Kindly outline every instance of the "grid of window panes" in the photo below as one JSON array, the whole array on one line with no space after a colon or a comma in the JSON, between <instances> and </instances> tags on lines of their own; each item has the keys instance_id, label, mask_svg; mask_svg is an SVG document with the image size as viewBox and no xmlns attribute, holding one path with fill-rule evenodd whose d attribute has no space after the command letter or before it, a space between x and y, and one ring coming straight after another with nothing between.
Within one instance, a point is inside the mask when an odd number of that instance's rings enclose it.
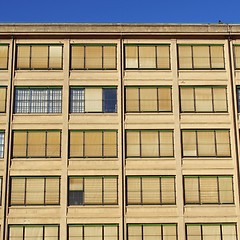
<instances>
[{"instance_id":1,"label":"grid of window panes","mask_svg":"<svg viewBox=\"0 0 240 240\"><path fill-rule=\"evenodd\" d=\"M78 240L82 239L91 240L119 240L119 226L116 224L77 224L73 225L68 225L68 235L67 240Z\"/></svg>"},{"instance_id":2,"label":"grid of window panes","mask_svg":"<svg viewBox=\"0 0 240 240\"><path fill-rule=\"evenodd\" d=\"M13 140L12 157L15 158L56 158L61 157L61 131L59 130L14 130L13 133Z\"/></svg>"},{"instance_id":3,"label":"grid of window panes","mask_svg":"<svg viewBox=\"0 0 240 240\"><path fill-rule=\"evenodd\" d=\"M208 129L204 130L182 130L182 139L183 157L230 157L231 155L230 130L226 129L219 129L217 130Z\"/></svg>"},{"instance_id":4,"label":"grid of window panes","mask_svg":"<svg viewBox=\"0 0 240 240\"><path fill-rule=\"evenodd\" d=\"M25 206L32 205L60 205L60 177L42 177L32 176L30 177L11 177L10 182L11 186L10 187L10 206L17 205Z\"/></svg>"},{"instance_id":5,"label":"grid of window panes","mask_svg":"<svg viewBox=\"0 0 240 240\"><path fill-rule=\"evenodd\" d=\"M125 69L139 69L143 70L146 69L167 70L171 69L170 60L170 44L126 44L124 45L125 57Z\"/></svg>"},{"instance_id":6,"label":"grid of window panes","mask_svg":"<svg viewBox=\"0 0 240 240\"><path fill-rule=\"evenodd\" d=\"M0 70L6 70L8 69L9 49L9 45L7 44L0 44Z\"/></svg>"},{"instance_id":7,"label":"grid of window panes","mask_svg":"<svg viewBox=\"0 0 240 240\"><path fill-rule=\"evenodd\" d=\"M96 70L100 69L105 70L113 70L117 69L117 48L116 44L72 44L71 47L71 61L70 66L71 64L71 70Z\"/></svg>"},{"instance_id":8,"label":"grid of window panes","mask_svg":"<svg viewBox=\"0 0 240 240\"><path fill-rule=\"evenodd\" d=\"M17 50L16 69L19 70L62 70L63 68L63 45L61 44L18 44L16 48Z\"/></svg>"},{"instance_id":9,"label":"grid of window panes","mask_svg":"<svg viewBox=\"0 0 240 240\"><path fill-rule=\"evenodd\" d=\"M237 240L237 228L236 223L199 223L193 224L188 223L190 224L186 224L186 232L187 240L209 239L226 240Z\"/></svg>"},{"instance_id":10,"label":"grid of window panes","mask_svg":"<svg viewBox=\"0 0 240 240\"><path fill-rule=\"evenodd\" d=\"M107 87L102 88L96 87L71 87L70 90L70 113L99 113L97 112L104 113L113 113L117 112L117 89L114 87Z\"/></svg>"},{"instance_id":11,"label":"grid of window panes","mask_svg":"<svg viewBox=\"0 0 240 240\"><path fill-rule=\"evenodd\" d=\"M196 44L179 44L178 47L178 68L184 70L192 70L197 69L201 70L210 69L214 70L221 69L225 69L224 47L223 45L218 45Z\"/></svg>"},{"instance_id":12,"label":"grid of window panes","mask_svg":"<svg viewBox=\"0 0 240 240\"><path fill-rule=\"evenodd\" d=\"M4 132L2 131L0 131L0 158L3 158L4 156L4 140L5 142L4 136Z\"/></svg>"},{"instance_id":13,"label":"grid of window panes","mask_svg":"<svg viewBox=\"0 0 240 240\"><path fill-rule=\"evenodd\" d=\"M126 87L125 89L126 93L125 98L126 111L127 113L136 112L172 112L172 91L171 86L142 86L140 87L136 86L132 86L130 87Z\"/></svg>"},{"instance_id":14,"label":"grid of window panes","mask_svg":"<svg viewBox=\"0 0 240 240\"><path fill-rule=\"evenodd\" d=\"M9 225L8 228L8 240L30 240L28 239L35 240L59 240L60 235L59 226L60 225Z\"/></svg>"},{"instance_id":15,"label":"grid of window panes","mask_svg":"<svg viewBox=\"0 0 240 240\"><path fill-rule=\"evenodd\" d=\"M68 205L118 205L118 177L116 176L75 176L73 177L69 177L69 182L68 201Z\"/></svg>"},{"instance_id":16,"label":"grid of window panes","mask_svg":"<svg viewBox=\"0 0 240 240\"><path fill-rule=\"evenodd\" d=\"M151 224L127 224L127 240L158 240L156 239L163 240L176 240L178 239L177 228L177 224L171 224L165 223L163 224L153 223Z\"/></svg>"},{"instance_id":17,"label":"grid of window panes","mask_svg":"<svg viewBox=\"0 0 240 240\"><path fill-rule=\"evenodd\" d=\"M226 112L228 111L227 90L226 86L180 86L180 94L181 112L197 112L195 113L207 112L211 113L212 112Z\"/></svg>"},{"instance_id":18,"label":"grid of window panes","mask_svg":"<svg viewBox=\"0 0 240 240\"><path fill-rule=\"evenodd\" d=\"M60 88L45 88L37 87L21 88L17 87L19 88L15 88L14 110L14 113L61 113L62 111L62 89Z\"/></svg>"},{"instance_id":19,"label":"grid of window panes","mask_svg":"<svg viewBox=\"0 0 240 240\"><path fill-rule=\"evenodd\" d=\"M233 176L184 176L184 196L185 204L233 204L234 202Z\"/></svg>"},{"instance_id":20,"label":"grid of window panes","mask_svg":"<svg viewBox=\"0 0 240 240\"><path fill-rule=\"evenodd\" d=\"M127 179L127 205L175 205L176 203L175 176L127 176L126 181Z\"/></svg>"}]
</instances>

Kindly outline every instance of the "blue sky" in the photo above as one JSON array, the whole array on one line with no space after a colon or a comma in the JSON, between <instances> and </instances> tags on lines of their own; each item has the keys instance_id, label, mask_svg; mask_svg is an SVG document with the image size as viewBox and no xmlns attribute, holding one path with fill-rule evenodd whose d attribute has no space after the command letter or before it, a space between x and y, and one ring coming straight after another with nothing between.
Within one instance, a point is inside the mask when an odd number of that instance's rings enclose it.
<instances>
[{"instance_id":1,"label":"blue sky","mask_svg":"<svg viewBox=\"0 0 240 240\"><path fill-rule=\"evenodd\" d=\"M35 0L1 0L0 9L0 22L4 23L11 22L78 22L82 23L86 22L93 23L109 23L113 22L126 23L216 23L220 20L225 23L240 23L240 15L239 11L240 7L240 0L231 0L227 1L221 0L163 0L107 0Z\"/></svg>"}]
</instances>

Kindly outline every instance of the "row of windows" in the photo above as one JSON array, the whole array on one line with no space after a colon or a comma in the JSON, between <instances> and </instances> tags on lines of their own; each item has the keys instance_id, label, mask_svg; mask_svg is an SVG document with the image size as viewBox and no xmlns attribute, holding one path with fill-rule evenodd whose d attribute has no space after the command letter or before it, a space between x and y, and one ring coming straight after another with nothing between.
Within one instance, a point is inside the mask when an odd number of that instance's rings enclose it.
<instances>
[{"instance_id":1,"label":"row of windows","mask_svg":"<svg viewBox=\"0 0 240 240\"><path fill-rule=\"evenodd\" d=\"M186 240L205 240L209 239L226 240L237 240L237 227L236 223L186 223ZM119 224L73 224L75 225L68 224L67 240L119 240ZM162 224L158 223L152 224L127 224L127 240L148 240L152 239L171 240L178 240L177 224L171 223L173 224L166 223ZM59 240L60 236L59 225L8 225L8 240L26 240L30 239L43 240L49 239L50 240Z\"/></svg>"},{"instance_id":2,"label":"row of windows","mask_svg":"<svg viewBox=\"0 0 240 240\"><path fill-rule=\"evenodd\" d=\"M68 179L68 206L81 205L118 205L118 176L75 176ZM175 176L126 176L126 197L127 205L176 205L176 189ZM10 206L20 205L22 206L37 205L60 205L60 177L11 177L10 186ZM234 204L233 176L225 175L227 176L183 176L184 184L184 202L186 205L191 204Z\"/></svg>"},{"instance_id":3,"label":"row of windows","mask_svg":"<svg viewBox=\"0 0 240 240\"><path fill-rule=\"evenodd\" d=\"M70 142L69 147L69 157L72 158L118 158L118 132L115 130L70 130L69 133ZM61 157L61 130L13 130L13 139L12 158L48 158ZM174 147L173 130L126 130L126 157L131 158L147 158L174 157ZM182 157L231 157L230 131L225 129L215 130L211 130L182 130ZM4 148L4 132L0 132L0 157L3 158Z\"/></svg>"},{"instance_id":4,"label":"row of windows","mask_svg":"<svg viewBox=\"0 0 240 240\"><path fill-rule=\"evenodd\" d=\"M70 44L70 70L88 70L107 69L112 70L117 69L117 44ZM63 69L63 44L17 44L16 51L17 54L16 69L20 70L25 69L29 69L33 70L38 69L43 70L41 69L59 70ZM187 70L192 69L225 69L224 45L220 44L178 44L177 52L178 54L178 68ZM158 70L171 69L170 48L170 44L124 44L125 66L124 64L125 69L153 69ZM8 69L8 64L9 48L8 44L0 44L0 69ZM240 68L240 45L234 45L234 61L236 70Z\"/></svg>"},{"instance_id":5,"label":"row of windows","mask_svg":"<svg viewBox=\"0 0 240 240\"><path fill-rule=\"evenodd\" d=\"M185 86L180 88L180 110L182 113L186 112L199 113L228 112L227 90L225 86ZM24 113L62 113L62 88L40 87L15 87L14 110L15 114ZM113 113L117 112L117 88L113 87L71 87L70 92L69 113ZM132 87L125 87L125 103L126 113L155 112L172 112L172 88L169 86L161 86L155 87L151 86L145 87ZM6 112L6 87L0 87L0 112ZM237 88L237 96L240 100L240 92Z\"/></svg>"}]
</instances>

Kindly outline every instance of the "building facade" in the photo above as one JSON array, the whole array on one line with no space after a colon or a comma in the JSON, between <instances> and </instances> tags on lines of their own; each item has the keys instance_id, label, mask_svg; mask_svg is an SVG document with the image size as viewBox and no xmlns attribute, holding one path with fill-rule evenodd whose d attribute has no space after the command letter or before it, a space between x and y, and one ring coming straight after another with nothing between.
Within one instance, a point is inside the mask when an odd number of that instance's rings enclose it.
<instances>
[{"instance_id":1,"label":"building facade","mask_svg":"<svg viewBox=\"0 0 240 240\"><path fill-rule=\"evenodd\" d=\"M0 213L1 239L8 240L198 240L236 240L240 238L239 173L239 133L240 71L240 25L221 24L17 24L0 24L0 162L1 202Z\"/></svg>"}]
</instances>

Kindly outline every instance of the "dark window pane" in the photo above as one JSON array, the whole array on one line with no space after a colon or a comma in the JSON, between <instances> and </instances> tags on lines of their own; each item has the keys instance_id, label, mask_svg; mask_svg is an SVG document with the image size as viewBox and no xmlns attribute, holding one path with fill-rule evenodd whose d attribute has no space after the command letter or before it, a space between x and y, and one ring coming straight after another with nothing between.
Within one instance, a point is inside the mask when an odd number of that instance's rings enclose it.
<instances>
[{"instance_id":1,"label":"dark window pane","mask_svg":"<svg viewBox=\"0 0 240 240\"><path fill-rule=\"evenodd\" d=\"M69 191L69 205L83 205L83 191Z\"/></svg>"},{"instance_id":2,"label":"dark window pane","mask_svg":"<svg viewBox=\"0 0 240 240\"><path fill-rule=\"evenodd\" d=\"M103 112L116 112L117 110L117 93L116 89L103 89Z\"/></svg>"}]
</instances>

